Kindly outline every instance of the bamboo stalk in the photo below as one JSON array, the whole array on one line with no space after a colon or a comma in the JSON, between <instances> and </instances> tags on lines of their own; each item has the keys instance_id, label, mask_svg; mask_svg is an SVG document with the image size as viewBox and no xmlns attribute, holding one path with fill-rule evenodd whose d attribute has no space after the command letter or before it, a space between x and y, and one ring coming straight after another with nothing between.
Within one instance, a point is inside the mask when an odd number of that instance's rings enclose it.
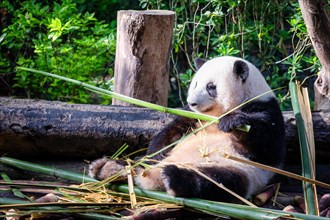
<instances>
[{"instance_id":1,"label":"bamboo stalk","mask_svg":"<svg viewBox=\"0 0 330 220\"><path fill-rule=\"evenodd\" d=\"M278 188L278 184L274 184L268 187L262 192L257 195L253 198L253 202L258 206L261 206L265 204L275 193L277 188Z\"/></svg>"},{"instance_id":2,"label":"bamboo stalk","mask_svg":"<svg viewBox=\"0 0 330 220\"><path fill-rule=\"evenodd\" d=\"M134 187L132 172L132 168L129 164L128 166L125 166L125 167L127 174L127 178L129 190L129 194L131 203L131 208L134 209L136 207L137 203L136 194L135 196Z\"/></svg>"},{"instance_id":3,"label":"bamboo stalk","mask_svg":"<svg viewBox=\"0 0 330 220\"><path fill-rule=\"evenodd\" d=\"M21 208L25 206L26 208L30 208L31 212L31 208L35 207L39 207L47 212L51 211L48 209L43 209L43 207L48 208L51 206L54 206L51 208L57 208L58 203L49 203L37 204L27 201L18 200L14 199L0 198L0 204L4 205L0 205L1 209L14 208ZM101 219L108 220L115 220L122 219L116 217L105 215L93 213L70 213L70 214L79 218L80 219L93 219L97 220ZM81 204L77 204L70 204L72 205L88 205L91 203ZM65 210L61 210L57 210L63 213L66 213ZM96 206L100 206L100 204L95 204ZM117 205L119 204L114 204Z\"/></svg>"},{"instance_id":4,"label":"bamboo stalk","mask_svg":"<svg viewBox=\"0 0 330 220\"><path fill-rule=\"evenodd\" d=\"M281 211L269 209L251 207L243 205L234 204L210 201L201 199L173 197L163 192L143 190L135 187L134 190L136 195L171 203L181 205L215 215L228 215L226 216L242 219L250 219L254 220L265 219L273 219L281 217L295 219L304 219L309 220L311 216L300 213L289 213ZM44 174L53 175L54 171L54 168L34 164L6 157L0 157L0 162L10 166L29 171L40 172ZM98 181L90 177L86 178L84 175L67 171L56 169L56 176L59 177L78 182L96 182ZM111 185L111 188L121 192L128 193L129 189L127 185ZM313 216L313 220L325 220L326 218L317 216ZM3 202L0 198L0 203Z\"/></svg>"},{"instance_id":5,"label":"bamboo stalk","mask_svg":"<svg viewBox=\"0 0 330 220\"><path fill-rule=\"evenodd\" d=\"M43 166L36 164L12 158L6 157L0 157L0 163L7 165L12 166L19 169L31 171L53 176L58 177L65 178L63 179L71 180L82 183L87 182L98 182L97 180L88 176L64 170L54 168L54 167L47 166Z\"/></svg>"},{"instance_id":6,"label":"bamboo stalk","mask_svg":"<svg viewBox=\"0 0 330 220\"><path fill-rule=\"evenodd\" d=\"M200 113L183 110L177 109L169 108L151 103L133 98L120 94L110 91L94 86L88 84L83 82L62 76L42 71L24 67L17 67L17 69L23 70L48 76L69 82L70 82L79 86L83 86L84 88L100 94L108 95L119 100L127 102L136 105L167 113L178 115L194 119L197 119L214 123L218 123L221 118L244 105L249 102L257 99L267 94L277 90L283 89L285 87L276 88L278 89L268 91L257 96L243 103L224 114L219 117L212 116ZM235 129L242 131L248 132L250 128L250 125L243 125Z\"/></svg>"},{"instance_id":7,"label":"bamboo stalk","mask_svg":"<svg viewBox=\"0 0 330 220\"><path fill-rule=\"evenodd\" d=\"M145 107L166 113L174 114L191 118L195 119L199 119L205 121L217 121L217 117L207 115L189 111L170 108L140 100L123 95L110 91L94 86L88 84L83 82L54 74L43 71L33 69L24 67L17 67L17 70L18 69L31 72L40 74L58 79L67 81L80 86L102 93L109 95L114 98L123 101L140 106Z\"/></svg>"},{"instance_id":8,"label":"bamboo stalk","mask_svg":"<svg viewBox=\"0 0 330 220\"><path fill-rule=\"evenodd\" d=\"M306 214L298 213L290 213L277 210L268 209L264 208L257 208L244 205L226 203L210 201L201 199L173 197L163 192L143 190L141 189L135 188L135 194L142 196L157 199L162 201L169 202L203 211L210 214L217 215L226 215L230 217L241 219L249 219L253 220L268 219L284 218L291 219L301 219L310 220L311 216ZM112 189L127 193L128 189L127 185L113 185ZM328 218L313 216L313 220L324 220Z\"/></svg>"},{"instance_id":9,"label":"bamboo stalk","mask_svg":"<svg viewBox=\"0 0 330 220\"><path fill-rule=\"evenodd\" d=\"M303 181L320 186L325 188L330 189L330 184L325 183L314 179L309 178L290 172L276 168L262 164L252 161L244 159L234 156L228 154L224 154L224 156L225 158L233 160L239 162L254 166L258 168L266 170L279 174L292 178L302 181Z\"/></svg>"},{"instance_id":10,"label":"bamboo stalk","mask_svg":"<svg viewBox=\"0 0 330 220\"><path fill-rule=\"evenodd\" d=\"M313 173L314 169L312 164L315 164L312 157L310 153L310 149L311 147L308 141L308 135L306 131L304 119L307 120L305 115L303 115L302 110L303 103L302 102L302 97L301 91L298 92L297 86L300 90L302 88L294 82L290 82L289 86L293 110L296 120L300 145L301 152L302 170L302 175L307 178L311 179L315 179L315 173ZM308 182L303 181L304 197L306 209L307 214L319 215L317 199L316 189L315 185Z\"/></svg>"},{"instance_id":11,"label":"bamboo stalk","mask_svg":"<svg viewBox=\"0 0 330 220\"><path fill-rule=\"evenodd\" d=\"M109 202L103 203L79 202L81 203L75 202L40 202L36 203L32 202L22 203L13 203L15 200L10 201L7 203L5 198L2 199L4 200L0 200L1 203L0 208L3 209L12 209L37 207L66 207L70 206L85 207L102 207L117 206L115 207L122 206L127 206L131 204L129 203L125 203Z\"/></svg>"}]
</instances>

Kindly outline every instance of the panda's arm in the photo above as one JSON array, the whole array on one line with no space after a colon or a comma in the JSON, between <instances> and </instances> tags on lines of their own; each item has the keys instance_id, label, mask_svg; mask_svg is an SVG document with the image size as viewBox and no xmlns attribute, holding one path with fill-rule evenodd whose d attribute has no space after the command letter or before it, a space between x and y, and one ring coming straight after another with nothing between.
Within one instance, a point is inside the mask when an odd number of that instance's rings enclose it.
<instances>
[{"instance_id":1,"label":"panda's arm","mask_svg":"<svg viewBox=\"0 0 330 220\"><path fill-rule=\"evenodd\" d=\"M178 116L169 124L153 137L148 147L147 154L148 155L154 154L162 149L167 146L178 140L189 131L190 128L194 128L196 120L184 117ZM152 159L157 160L162 160L166 155L175 145L174 145L170 147L153 156Z\"/></svg>"},{"instance_id":2,"label":"panda's arm","mask_svg":"<svg viewBox=\"0 0 330 220\"><path fill-rule=\"evenodd\" d=\"M231 132L242 126L247 125L248 125L252 127L256 127L253 125L258 125L258 128L259 127L266 123L270 120L269 114L266 112L252 112L248 113L238 110L223 117L220 121L218 126L220 130L221 130L225 132Z\"/></svg>"},{"instance_id":3,"label":"panda's arm","mask_svg":"<svg viewBox=\"0 0 330 220\"><path fill-rule=\"evenodd\" d=\"M249 147L248 156L255 161L272 166L278 166L283 163L285 155L285 127L282 113L275 98L274 98L266 102L257 102L245 105L240 109L229 114L221 119L218 125L219 129L226 132L230 132L237 138L239 138L241 143L244 142L244 145ZM250 125L251 127L249 132L244 132L236 130L235 129L245 124ZM244 154L244 151L240 152Z\"/></svg>"},{"instance_id":4,"label":"panda's arm","mask_svg":"<svg viewBox=\"0 0 330 220\"><path fill-rule=\"evenodd\" d=\"M221 131L230 132L243 125L249 125L253 128L258 128L258 131L262 131L270 126L275 122L278 122L282 120L282 115L278 105L276 99L273 98L268 101L264 102L256 101L245 104L242 108L232 112L225 116L221 119L218 126Z\"/></svg>"}]
</instances>

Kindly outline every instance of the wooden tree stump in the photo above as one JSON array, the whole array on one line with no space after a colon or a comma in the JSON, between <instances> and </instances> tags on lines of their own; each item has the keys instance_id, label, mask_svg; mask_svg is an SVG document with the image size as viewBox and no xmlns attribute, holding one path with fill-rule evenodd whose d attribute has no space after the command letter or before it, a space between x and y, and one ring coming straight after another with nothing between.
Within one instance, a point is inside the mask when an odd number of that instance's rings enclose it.
<instances>
[{"instance_id":1,"label":"wooden tree stump","mask_svg":"<svg viewBox=\"0 0 330 220\"><path fill-rule=\"evenodd\" d=\"M175 13L171 11L158 10L138 11L129 10L127 11L119 11L117 15L118 28L117 29L117 43L115 67L115 84L114 91L118 93L142 100L165 106L167 106L169 67L169 56L171 48L172 35L174 24ZM130 104L117 100L113 100L113 105L120 105L129 106Z\"/></svg>"}]
</instances>

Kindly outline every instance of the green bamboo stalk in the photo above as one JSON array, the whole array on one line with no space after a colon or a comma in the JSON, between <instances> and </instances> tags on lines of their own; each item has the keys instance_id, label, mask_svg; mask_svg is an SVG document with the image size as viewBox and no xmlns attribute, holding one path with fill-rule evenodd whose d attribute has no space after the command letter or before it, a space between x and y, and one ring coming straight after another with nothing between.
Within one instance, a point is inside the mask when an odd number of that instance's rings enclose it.
<instances>
[{"instance_id":1,"label":"green bamboo stalk","mask_svg":"<svg viewBox=\"0 0 330 220\"><path fill-rule=\"evenodd\" d=\"M120 206L126 207L131 204L129 203L119 203L115 202L97 203L99 202L94 203L88 202L48 202L36 203L32 202L26 203L11 203L14 201L9 201L6 205L6 198L2 198L5 200L1 200L2 202L0 206L1 209L21 209L23 208L28 209L38 207L50 207L54 208L59 209L62 207L69 207L73 206L77 207L88 208L107 207L111 205L112 206L116 207L116 208Z\"/></svg>"},{"instance_id":2,"label":"green bamboo stalk","mask_svg":"<svg viewBox=\"0 0 330 220\"><path fill-rule=\"evenodd\" d=\"M300 147L302 166L302 176L309 178L313 177L311 164L310 161L311 159L309 155L309 144L308 144L306 131L304 121L302 116L298 98L297 83L290 82L289 86L293 111L295 116L298 132ZM303 181L304 195L306 209L306 213L314 215L318 214L318 210L316 209L317 205L315 202L316 201L314 197L314 193L313 184Z\"/></svg>"},{"instance_id":3,"label":"green bamboo stalk","mask_svg":"<svg viewBox=\"0 0 330 220\"><path fill-rule=\"evenodd\" d=\"M141 196L162 201L169 202L181 205L215 215L228 215L226 216L242 219L250 219L254 220L265 219L273 219L281 217L288 218L310 220L311 216L299 213L290 213L276 210L261 208L256 208L243 205L234 204L210 201L199 199L187 198L173 197L163 192L142 190L135 187L135 195ZM25 170L37 172L50 175L54 175L54 168L33 164L32 163L6 157L0 157L0 163L2 163L14 167ZM97 182L97 180L77 173L56 169L56 176L69 180L79 182ZM128 185L111 185L110 187L121 192L128 193ZM313 216L313 219L318 220L325 220L328 218Z\"/></svg>"},{"instance_id":4,"label":"green bamboo stalk","mask_svg":"<svg viewBox=\"0 0 330 220\"><path fill-rule=\"evenodd\" d=\"M103 220L101 219L108 220L116 220L121 219L121 218L105 215L93 213L76 213L66 212L66 210L65 209L61 209L58 207L53 206L52 209L59 209L57 210L63 213L67 213L74 216L78 217L80 219L88 219ZM0 198L0 206L3 205L14 205L18 204L23 205L32 205L28 207L33 208L34 203L27 201L12 199L4 198ZM55 204L49 204L49 206L47 207L47 204L44 204L46 207L39 207L38 206L39 210L43 210L46 212L50 212L50 210L48 209L46 209L50 206ZM30 209L30 213L33 212L33 211L34 210ZM5 217L4 215L1 217Z\"/></svg>"},{"instance_id":5,"label":"green bamboo stalk","mask_svg":"<svg viewBox=\"0 0 330 220\"><path fill-rule=\"evenodd\" d=\"M17 69L23 70L48 76L69 82L70 82L79 86L83 86L84 88L100 94L107 95L111 96L113 98L130 103L136 105L167 113L178 115L194 119L197 119L214 123L218 123L221 118L243 106L245 104L273 91L282 89L283 87L278 88L274 90L269 91L259 95L243 103L229 111L225 113L218 118L218 117L208 115L184 110L169 108L151 103L133 98L120 94L110 91L94 86L88 84L83 82L62 76L42 71L24 67L17 67ZM235 129L242 131L248 132L250 128L250 125L243 125Z\"/></svg>"},{"instance_id":6,"label":"green bamboo stalk","mask_svg":"<svg viewBox=\"0 0 330 220\"><path fill-rule=\"evenodd\" d=\"M86 190L78 187L63 185L59 184L59 185L47 183L32 183L31 181L24 183L19 183L15 181L14 181L11 183L2 182L1 185L4 186L20 188L29 187L41 188L45 188L50 189L50 188L55 189L59 188L71 190L81 191L83 192L88 190ZM0 159L1 161L1 156Z\"/></svg>"},{"instance_id":7,"label":"green bamboo stalk","mask_svg":"<svg viewBox=\"0 0 330 220\"><path fill-rule=\"evenodd\" d=\"M20 200L6 198L0 197L0 204L4 205L8 205L23 204L31 204L31 202L30 201Z\"/></svg>"},{"instance_id":8,"label":"green bamboo stalk","mask_svg":"<svg viewBox=\"0 0 330 220\"><path fill-rule=\"evenodd\" d=\"M82 86L86 89L94 92L100 94L107 95L113 98L133 104L144 107L163 112L182 116L194 119L197 119L214 123L218 123L221 118L239 108L245 104L258 98L266 94L276 90L271 90L249 100L236 107L224 114L219 117L212 116L200 113L183 110L177 109L169 108L151 103L133 98L113 92L97 87L88 84L80 81L50 73L29 68L23 67L16 67L19 69L48 76L69 82L77 85ZM248 132L250 128L250 125L243 125L235 129L242 131ZM276 89L277 90L282 89L283 87Z\"/></svg>"},{"instance_id":9,"label":"green bamboo stalk","mask_svg":"<svg viewBox=\"0 0 330 220\"><path fill-rule=\"evenodd\" d=\"M151 103L133 98L120 94L110 91L94 86L88 84L83 82L54 74L43 71L33 69L24 67L17 67L17 69L18 69L31 72L40 74L65 81L70 82L77 85L82 86L91 90L106 94L112 97L113 98L123 101L136 105L148 108L166 113L174 114L204 121L218 121L218 118L213 116L198 113L189 111L170 108Z\"/></svg>"},{"instance_id":10,"label":"green bamboo stalk","mask_svg":"<svg viewBox=\"0 0 330 220\"><path fill-rule=\"evenodd\" d=\"M97 180L91 177L84 175L64 170L60 169L57 169L53 167L47 166L43 166L36 164L12 158L6 157L0 157L0 163L4 164L5 165L12 166L19 169L31 171L47 175L49 175L75 181L80 183L89 182L98 182Z\"/></svg>"},{"instance_id":11,"label":"green bamboo stalk","mask_svg":"<svg viewBox=\"0 0 330 220\"><path fill-rule=\"evenodd\" d=\"M198 210L203 211L209 214L218 215L225 215L233 218L244 219L256 220L265 219L275 219L279 218L290 219L299 219L310 220L311 216L305 214L299 213L293 213L263 208L258 207L258 208L253 207L244 205L235 204L219 202L212 201L200 199L175 197L169 195L163 192L155 191L151 191L135 188L136 195L155 199L170 203L173 203ZM128 193L128 185L112 185L111 188L122 192ZM323 217L313 216L313 220L323 220L328 219Z\"/></svg>"}]
</instances>

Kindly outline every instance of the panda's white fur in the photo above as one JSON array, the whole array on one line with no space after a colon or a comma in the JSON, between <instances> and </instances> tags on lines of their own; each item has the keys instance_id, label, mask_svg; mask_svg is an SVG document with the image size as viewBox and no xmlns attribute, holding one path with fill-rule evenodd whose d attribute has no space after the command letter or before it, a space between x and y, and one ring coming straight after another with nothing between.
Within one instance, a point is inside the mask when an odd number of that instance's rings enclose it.
<instances>
[{"instance_id":1,"label":"panda's white fur","mask_svg":"<svg viewBox=\"0 0 330 220\"><path fill-rule=\"evenodd\" d=\"M269 99L269 97L274 97L274 94L257 68L249 62L240 58L228 56L224 56L210 60L203 64L193 78L189 88L187 102L190 103L199 103L198 108L191 106L190 107L195 111L203 113L205 109L211 108L215 110L210 113L206 111L206 114L211 114L217 116L219 116L225 112L232 109L245 101L249 100L263 94L259 99L261 100L265 99ZM244 87L242 82L237 80L235 75L232 74L234 62L238 60L241 60L248 64L249 70L249 76L244 83ZM218 96L215 98L210 97L204 87L210 82L214 82L217 87L217 92Z\"/></svg>"},{"instance_id":2,"label":"panda's white fur","mask_svg":"<svg viewBox=\"0 0 330 220\"><path fill-rule=\"evenodd\" d=\"M253 150L249 153L251 149L243 145L240 139L241 135L235 136L232 132L220 130L217 124L213 124L193 134L191 134L181 141L172 149L157 163L146 169L140 168L136 170L135 184L144 189L153 190L165 190L170 194L174 196L194 196L221 200L224 198L213 197L212 192L208 192L208 189L204 189L205 195L201 195L193 192L204 188L201 184L205 184L202 179L192 183L192 179L187 179L177 180L180 176L180 170L184 171L182 178L190 175L194 177L194 170L210 170L210 178L216 177L216 181L222 183L221 179L218 175L223 167L226 173L237 177L241 176L246 179L246 183L228 183L229 185L236 184L240 187L246 188L242 196L248 198L262 189L272 177L273 173L259 169L253 166L248 165L225 158L224 154L232 155L244 159L255 158L256 162L260 159ZM245 102L258 96L255 104L266 102L274 103L274 94L257 68L247 61L240 58L225 56L210 60L203 64L195 75L189 87L187 102L192 110L198 112L219 117L220 116ZM119 166L116 161L108 160L103 158L92 163L90 167L90 175L96 177L104 179L125 167ZM277 131L280 141L282 141L283 131L282 116L277 114L274 120L268 115L268 111L274 111L266 108L266 112L256 113L255 119L261 118L261 127L264 120L281 128ZM241 61L248 66L248 76L240 80L238 74L233 74L233 68L236 61ZM173 132L174 126L169 125L163 134L159 133L152 145L158 145L169 133ZM176 181L182 184L188 183L196 189L189 189L184 193L180 192L187 190L180 187L175 187ZM271 162L268 164L279 167L283 164L281 152L277 155L280 159ZM206 86L211 83L216 86L213 97L206 89ZM165 171L169 165L176 165L179 171ZM156 152L164 146L150 146L150 152ZM198 129L203 123L197 121L192 125L193 129ZM282 150L282 142L275 146L280 148L274 152ZM243 116L251 114L243 112ZM260 125L256 123L257 131ZM263 149L269 146L262 146ZM178 172L179 176L174 177ZM268 132L260 130L259 132Z\"/></svg>"}]
</instances>

